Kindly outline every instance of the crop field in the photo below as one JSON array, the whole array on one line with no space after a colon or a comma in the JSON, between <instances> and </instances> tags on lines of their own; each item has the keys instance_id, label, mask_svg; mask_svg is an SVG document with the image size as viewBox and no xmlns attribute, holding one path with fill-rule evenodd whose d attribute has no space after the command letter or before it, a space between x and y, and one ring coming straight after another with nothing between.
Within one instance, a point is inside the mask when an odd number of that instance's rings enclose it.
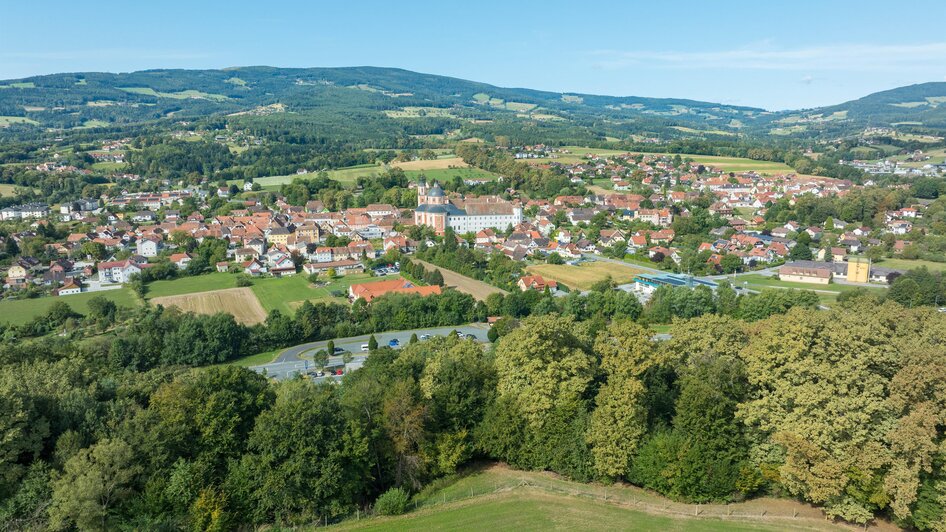
<instances>
[{"instance_id":1,"label":"crop field","mask_svg":"<svg viewBox=\"0 0 946 532\"><path fill-rule=\"evenodd\" d=\"M571 530L716 531L839 530L845 529L826 520L820 510L794 501L768 498L727 505L693 505L677 503L641 489L624 485L583 484L564 480L548 473L518 471L499 464L437 481L414 497L407 514L397 517L353 518L333 527L342 530L513 530L522 531Z\"/></svg>"},{"instance_id":2,"label":"crop field","mask_svg":"<svg viewBox=\"0 0 946 532\"><path fill-rule=\"evenodd\" d=\"M600 261L585 262L577 266L544 264L533 265L526 268L529 273L540 275L544 278L565 284L570 288L575 288L585 290L590 289L594 284L610 277L617 284L629 283L638 274L645 272L640 269L615 263Z\"/></svg>"},{"instance_id":3,"label":"crop field","mask_svg":"<svg viewBox=\"0 0 946 532\"><path fill-rule=\"evenodd\" d=\"M213 314L221 312L231 313L238 322L248 325L262 323L267 315L256 296L250 288L242 287L170 296L157 297L150 300L152 304L177 307L183 311L204 314Z\"/></svg>"},{"instance_id":4,"label":"crop field","mask_svg":"<svg viewBox=\"0 0 946 532\"><path fill-rule=\"evenodd\" d=\"M398 167L405 171L418 170L423 170L446 169L452 167L456 167L461 168L470 166L459 157L445 157L429 160L417 160L405 162L394 162L390 163L390 167Z\"/></svg>"},{"instance_id":5,"label":"crop field","mask_svg":"<svg viewBox=\"0 0 946 532\"><path fill-rule=\"evenodd\" d=\"M461 292L469 294L479 301L484 301L490 295L494 293L506 294L506 291L486 283L460 274L447 269L438 267L432 264L418 260L413 261L419 263L429 270L436 269L440 271L444 278L444 282L445 286L451 287Z\"/></svg>"},{"instance_id":6,"label":"crop field","mask_svg":"<svg viewBox=\"0 0 946 532\"><path fill-rule=\"evenodd\" d=\"M76 312L83 314L88 313L88 301L95 296L100 296L115 302L117 306L136 307L142 303L128 287L119 289L91 292L56 297L52 296L29 299L0 301L0 323L10 323L16 325L21 325L47 312L52 305L57 302L65 302Z\"/></svg>"}]
</instances>

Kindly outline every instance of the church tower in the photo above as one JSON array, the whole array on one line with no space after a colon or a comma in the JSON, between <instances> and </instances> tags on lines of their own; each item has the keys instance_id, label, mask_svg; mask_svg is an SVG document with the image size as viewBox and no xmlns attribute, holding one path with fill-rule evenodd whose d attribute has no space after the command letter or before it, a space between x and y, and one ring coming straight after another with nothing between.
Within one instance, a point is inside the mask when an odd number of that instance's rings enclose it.
<instances>
[{"instance_id":1,"label":"church tower","mask_svg":"<svg viewBox=\"0 0 946 532\"><path fill-rule=\"evenodd\" d=\"M417 193L418 205L422 205L426 203L427 185L425 178L421 177L417 185Z\"/></svg>"}]
</instances>

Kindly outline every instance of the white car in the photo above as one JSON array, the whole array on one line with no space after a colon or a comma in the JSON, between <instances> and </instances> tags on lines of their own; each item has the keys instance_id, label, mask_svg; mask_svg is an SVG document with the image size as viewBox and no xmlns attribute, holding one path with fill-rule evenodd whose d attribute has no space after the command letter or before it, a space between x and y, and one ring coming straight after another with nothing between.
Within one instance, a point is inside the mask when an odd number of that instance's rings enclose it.
<instances>
[{"instance_id":1,"label":"white car","mask_svg":"<svg viewBox=\"0 0 946 532\"><path fill-rule=\"evenodd\" d=\"M369 344L366 343L361 345L361 351L366 352L368 352L370 349Z\"/></svg>"},{"instance_id":2,"label":"white car","mask_svg":"<svg viewBox=\"0 0 946 532\"><path fill-rule=\"evenodd\" d=\"M420 335L419 339L423 341L429 340L431 337L431 335L429 334L424 334Z\"/></svg>"}]
</instances>

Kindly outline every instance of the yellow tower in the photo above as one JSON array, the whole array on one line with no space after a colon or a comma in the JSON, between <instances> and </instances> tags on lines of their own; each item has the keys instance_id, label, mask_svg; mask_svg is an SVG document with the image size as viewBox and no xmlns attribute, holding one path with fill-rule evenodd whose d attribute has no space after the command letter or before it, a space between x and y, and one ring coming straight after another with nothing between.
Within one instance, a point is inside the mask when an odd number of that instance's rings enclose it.
<instances>
[{"instance_id":1,"label":"yellow tower","mask_svg":"<svg viewBox=\"0 0 946 532\"><path fill-rule=\"evenodd\" d=\"M863 257L848 257L847 277L847 281L851 282L864 283L868 283L871 266L870 259Z\"/></svg>"}]
</instances>

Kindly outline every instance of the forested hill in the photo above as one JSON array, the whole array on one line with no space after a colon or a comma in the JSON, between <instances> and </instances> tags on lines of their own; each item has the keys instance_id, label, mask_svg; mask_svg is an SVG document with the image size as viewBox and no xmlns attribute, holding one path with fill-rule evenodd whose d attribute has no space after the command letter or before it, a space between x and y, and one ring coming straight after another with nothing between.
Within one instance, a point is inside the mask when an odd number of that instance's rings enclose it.
<instances>
[{"instance_id":1,"label":"forested hill","mask_svg":"<svg viewBox=\"0 0 946 532\"><path fill-rule=\"evenodd\" d=\"M218 70L152 70L129 73L66 73L0 82L0 135L29 134L48 129L118 127L169 120L188 120L220 115L253 116L279 115L287 122L301 117L336 127L338 121L353 121L352 134L370 137L383 130L418 135L500 132L511 124L533 128L552 143L558 136L599 138L714 136L722 138L738 135L821 136L847 133L867 125L887 126L893 124L946 129L946 83L929 83L879 93L834 107L794 112L769 112L762 109L680 99L601 96L497 87L482 83L391 68L363 67L333 68L304 68L243 67Z\"/></svg>"}]
</instances>

